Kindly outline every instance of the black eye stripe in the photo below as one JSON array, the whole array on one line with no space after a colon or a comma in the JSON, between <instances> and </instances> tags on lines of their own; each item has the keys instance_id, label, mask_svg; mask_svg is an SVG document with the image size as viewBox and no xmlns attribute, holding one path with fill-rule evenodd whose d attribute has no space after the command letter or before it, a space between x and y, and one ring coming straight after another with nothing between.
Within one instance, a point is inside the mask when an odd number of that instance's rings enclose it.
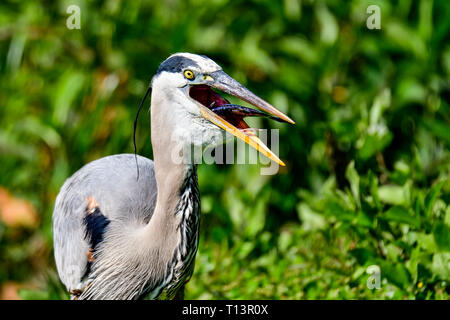
<instances>
[{"instance_id":1,"label":"black eye stripe","mask_svg":"<svg viewBox=\"0 0 450 320\"><path fill-rule=\"evenodd\" d=\"M179 73L183 72L183 70L191 68L199 68L198 64L193 60L182 56L173 56L162 63L159 67L156 73L156 75L164 71L175 73Z\"/></svg>"}]
</instances>

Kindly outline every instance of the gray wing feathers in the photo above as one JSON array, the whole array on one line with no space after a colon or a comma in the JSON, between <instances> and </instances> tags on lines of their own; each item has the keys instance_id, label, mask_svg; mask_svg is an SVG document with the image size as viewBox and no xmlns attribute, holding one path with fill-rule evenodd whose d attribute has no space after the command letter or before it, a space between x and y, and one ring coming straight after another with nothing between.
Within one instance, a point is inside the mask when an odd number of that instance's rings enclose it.
<instances>
[{"instance_id":1,"label":"gray wing feathers","mask_svg":"<svg viewBox=\"0 0 450 320\"><path fill-rule=\"evenodd\" d=\"M153 212L156 202L157 189L154 174L153 162L146 158L138 156L140 176L137 182L136 165L134 155L130 154L121 154L103 158L89 163L79 170L64 183L56 199L53 216L54 247L56 264L60 278L69 291L83 290L85 286L85 274L87 270L89 244L85 238L85 227L83 222L89 197L95 198L103 215L111 221L120 221L132 225L141 226L149 221Z\"/></svg>"}]
</instances>

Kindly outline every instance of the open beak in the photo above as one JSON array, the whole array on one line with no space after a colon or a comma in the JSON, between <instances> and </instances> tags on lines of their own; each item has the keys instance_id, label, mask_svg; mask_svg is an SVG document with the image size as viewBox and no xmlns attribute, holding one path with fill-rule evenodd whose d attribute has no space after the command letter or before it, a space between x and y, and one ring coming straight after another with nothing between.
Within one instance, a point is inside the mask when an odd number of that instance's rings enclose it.
<instances>
[{"instance_id":1,"label":"open beak","mask_svg":"<svg viewBox=\"0 0 450 320\"><path fill-rule=\"evenodd\" d=\"M294 124L295 122L287 116L267 102L260 98L224 72L220 70L212 73L204 78L205 82L208 86L203 85L197 86L192 86L190 90L190 96L202 104L200 109L203 117L231 134L242 140L272 160L283 166L285 165L258 137L253 130L245 130L250 128L242 118L250 116L266 116L271 115L273 119ZM262 110L263 112L240 106L231 104L225 99L208 87L215 88L229 94L241 99Z\"/></svg>"}]
</instances>

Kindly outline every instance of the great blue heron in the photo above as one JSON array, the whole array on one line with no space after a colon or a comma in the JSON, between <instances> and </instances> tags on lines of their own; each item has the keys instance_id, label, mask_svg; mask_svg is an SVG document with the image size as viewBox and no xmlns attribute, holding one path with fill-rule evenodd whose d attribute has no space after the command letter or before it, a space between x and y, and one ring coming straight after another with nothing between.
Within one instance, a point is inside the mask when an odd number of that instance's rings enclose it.
<instances>
[{"instance_id":1,"label":"great blue heron","mask_svg":"<svg viewBox=\"0 0 450 320\"><path fill-rule=\"evenodd\" d=\"M66 180L57 197L53 214L54 252L59 276L73 299L98 299L183 298L184 286L192 274L197 249L200 212L200 201L195 164L189 161L173 162L174 149L177 153L179 145L200 146L223 143L223 129L243 140L278 163L282 163L249 129L243 118L247 116L259 116L267 114L257 110L231 104L210 88L220 90L244 100L283 121L294 123L291 119L251 92L224 72L221 67L208 57L186 53L173 54L161 64L151 83L151 139L155 162L143 157L137 157L140 174L137 180L135 157L129 153L105 157L87 164Z\"/></svg>"}]
</instances>

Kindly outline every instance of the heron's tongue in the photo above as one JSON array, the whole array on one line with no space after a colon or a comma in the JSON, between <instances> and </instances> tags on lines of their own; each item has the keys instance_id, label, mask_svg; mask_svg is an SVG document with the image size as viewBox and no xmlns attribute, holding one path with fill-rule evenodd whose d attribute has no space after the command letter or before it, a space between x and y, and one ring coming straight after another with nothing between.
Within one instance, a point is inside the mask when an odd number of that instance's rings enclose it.
<instances>
[{"instance_id":1,"label":"heron's tongue","mask_svg":"<svg viewBox=\"0 0 450 320\"><path fill-rule=\"evenodd\" d=\"M251 116L262 115L262 112L258 112L255 115L255 110L236 105L231 105L229 101L221 96L210 88L209 86L203 85L199 85L191 87L190 92L190 96L202 104L224 119L232 124L236 127L240 129L245 129L249 128L248 124L242 119L247 116Z\"/></svg>"},{"instance_id":2,"label":"heron's tongue","mask_svg":"<svg viewBox=\"0 0 450 320\"><path fill-rule=\"evenodd\" d=\"M218 107L227 104L229 104L229 101L222 97L217 93L212 90L209 86L203 85L199 85L191 87L190 92L190 96L205 106L211 109L213 107Z\"/></svg>"}]
</instances>

